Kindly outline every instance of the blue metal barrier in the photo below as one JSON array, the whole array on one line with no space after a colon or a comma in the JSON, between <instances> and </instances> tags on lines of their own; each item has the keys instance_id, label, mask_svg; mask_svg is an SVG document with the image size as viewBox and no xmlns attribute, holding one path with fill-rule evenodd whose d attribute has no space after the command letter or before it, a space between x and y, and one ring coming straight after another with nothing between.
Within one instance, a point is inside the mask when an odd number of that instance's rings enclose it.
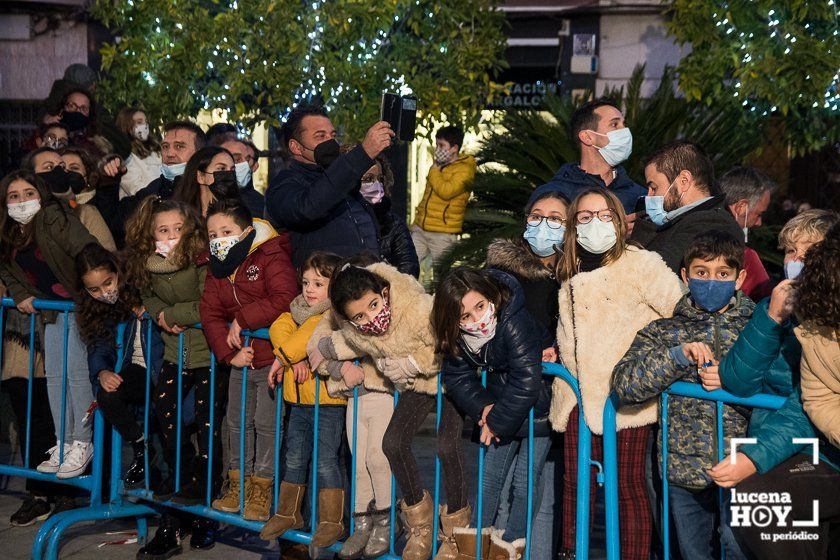
<instances>
[{"instance_id":1,"label":"blue metal barrier","mask_svg":"<svg viewBox=\"0 0 840 560\"><path fill-rule=\"evenodd\" d=\"M723 405L727 404L776 410L782 407L787 398L775 395L759 394L746 398L736 396L721 389L710 391L704 390L699 383L675 382L660 397L660 421L662 452L662 520L663 556L667 559L670 555L670 528L668 462L668 419L667 410L669 396L680 396L716 402L717 456L719 461L724 460ZM607 560L620 560L620 540L618 494L618 475L616 433L616 415L620 405L618 397L612 392L605 405L603 421L604 425L604 464L606 478L605 495L607 552ZM723 503L722 489L719 489L719 504Z\"/></svg>"},{"instance_id":2,"label":"blue metal barrier","mask_svg":"<svg viewBox=\"0 0 840 560\"><path fill-rule=\"evenodd\" d=\"M95 416L93 466L91 475L63 480L18 466L0 464L0 474L45 480L82 488L91 493L90 506L54 515L43 524L33 544L32 559L57 559L61 535L70 526L79 522L123 518L136 518L139 543L145 543L148 530L147 517L159 514L162 508L170 508L256 532L261 530L263 523L244 519L244 476L240 477L240 512L236 514L212 510L213 488L213 461L208 459L206 491L202 505L186 505L155 500L151 486L151 464L148 446L144 457L145 477L142 489L126 490L122 481L122 438L115 428L111 432L111 452L110 485L105 502L102 498L105 424L102 414L98 409ZM597 464L591 460L591 434L581 413L578 424L579 440L576 539L577 558L587 560L589 545L589 506L590 468ZM311 498L310 531L288 530L281 539L308 545L317 524L317 490L318 432L321 382L315 384L313 451L311 461ZM176 489L180 488L182 417L183 388L182 383L184 333L179 336L179 354L177 390L178 397L176 439L175 478ZM533 513L533 410L529 415L529 431L527 447L528 467L528 508L525 558L530 554ZM283 403L281 383L276 392L274 459L275 473L280 473L281 457ZM215 453L212 434L218 419L215 414L217 362L211 354L210 375L209 458ZM147 360L143 418L144 441L150 442L153 370ZM350 493L351 503L355 507L355 483L357 448L358 389L352 395L354 429L351 444L353 459ZM559 378L570 385L579 401L580 392L577 380L560 364L543 364L545 375ZM396 484L392 474L390 551L381 558L389 560L396 559ZM477 509L480 529L483 500L483 472L484 446L479 446ZM132 341L125 340L126 325L120 325L116 336L117 364L122 364L124 353L131 350ZM66 314L72 311L72 302L35 301L36 309L60 311ZM440 502L441 463L435 456L434 502L436 515ZM246 378L248 368L243 368L240 425L245 425L245 403L248 397ZM269 339L267 328L252 332L242 331L246 346L253 339ZM34 374L34 349L30 346L28 417L31 411L32 382ZM439 429L444 397L439 378L436 405L436 429ZM245 429L239 431L240 472L244 473ZM63 384L66 387L68 326L65 321ZM152 322L146 321L146 356L151 356ZM272 514L277 505L280 477L275 474ZM25 464L28 464L30 431L27 425L27 439L23 453ZM5 308L15 306L11 299L5 297L0 312L1 321ZM438 545L438 523L434 522L434 553ZM30 342L35 339L35 316L31 320ZM341 546L340 541L328 549L337 552ZM399 402L399 395L394 393L394 407ZM355 527L351 516L350 527L351 535ZM0 363L2 363L2 345L0 345ZM66 406L66 396L61 406Z\"/></svg>"}]
</instances>

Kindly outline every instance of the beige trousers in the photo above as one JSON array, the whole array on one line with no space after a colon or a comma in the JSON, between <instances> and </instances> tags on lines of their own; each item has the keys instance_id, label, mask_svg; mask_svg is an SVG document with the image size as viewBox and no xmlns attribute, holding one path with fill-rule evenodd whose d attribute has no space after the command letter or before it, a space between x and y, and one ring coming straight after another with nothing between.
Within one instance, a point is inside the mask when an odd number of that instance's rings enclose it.
<instances>
[{"instance_id":1,"label":"beige trousers","mask_svg":"<svg viewBox=\"0 0 840 560\"><path fill-rule=\"evenodd\" d=\"M382 450L383 437L393 414L393 396L387 393L369 392L359 388L357 422L358 426L357 445L355 456L356 472L355 482L356 486L354 512L366 512L371 501L375 501L374 509L384 509L391 506L391 470L387 459ZM351 451L353 443L353 412L354 402L352 398L348 400L346 419L346 431Z\"/></svg>"}]
</instances>

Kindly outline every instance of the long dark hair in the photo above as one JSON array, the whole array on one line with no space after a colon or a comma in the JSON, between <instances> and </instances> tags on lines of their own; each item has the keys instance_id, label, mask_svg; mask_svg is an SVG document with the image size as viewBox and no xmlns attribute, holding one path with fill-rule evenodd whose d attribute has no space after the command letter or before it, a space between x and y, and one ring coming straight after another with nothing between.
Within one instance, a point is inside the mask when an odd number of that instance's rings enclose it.
<instances>
[{"instance_id":1,"label":"long dark hair","mask_svg":"<svg viewBox=\"0 0 840 560\"><path fill-rule=\"evenodd\" d=\"M436 341L435 352L447 356L457 356L460 352L458 345L458 341L461 334L460 325L462 302L464 295L471 291L475 291L481 294L495 306L497 317L510 300L510 292L508 287L498 282L488 271L465 267L459 267L451 270L438 284L431 313L431 322Z\"/></svg>"},{"instance_id":2,"label":"long dark hair","mask_svg":"<svg viewBox=\"0 0 840 560\"><path fill-rule=\"evenodd\" d=\"M7 174L0 182L0 255L10 260L14 251L28 246L34 239L34 220L23 225L10 218L6 201L9 188L13 182L20 180L30 184L38 191L42 209L55 200L45 182L34 173L28 170L22 169Z\"/></svg>"},{"instance_id":3,"label":"long dark hair","mask_svg":"<svg viewBox=\"0 0 840 560\"><path fill-rule=\"evenodd\" d=\"M345 261L334 273L329 283L329 294L332 308L340 317L349 320L345 308L347 304L363 297L365 293L370 292L380 294L385 289L390 287L390 283L384 278L367 269L353 264L349 261Z\"/></svg>"},{"instance_id":4,"label":"long dark hair","mask_svg":"<svg viewBox=\"0 0 840 560\"><path fill-rule=\"evenodd\" d=\"M795 312L800 321L807 327L826 327L840 331L840 263L840 224L836 224L828 230L824 239L810 248L805 257L803 270L795 283Z\"/></svg>"},{"instance_id":5,"label":"long dark hair","mask_svg":"<svg viewBox=\"0 0 840 560\"><path fill-rule=\"evenodd\" d=\"M134 316L134 310L143 305L138 290L128 279L123 263L118 256L108 251L96 243L90 243L75 257L75 265L77 286L76 307L79 329L83 341L89 344L98 339L115 340L115 325L130 319ZM101 269L117 275L119 298L113 305L96 300L89 294L84 285L83 278L87 273ZM125 341L127 348L131 341Z\"/></svg>"},{"instance_id":6,"label":"long dark hair","mask_svg":"<svg viewBox=\"0 0 840 560\"><path fill-rule=\"evenodd\" d=\"M181 270L195 260L196 256L207 249L206 230L201 224L197 212L185 203L170 199L166 200L153 196L145 198L126 225L125 267L132 282L141 290L149 286L151 278L147 266L147 259L156 252L153 232L154 218L157 214L169 211L178 211L184 219L180 240L166 259Z\"/></svg>"},{"instance_id":7,"label":"long dark hair","mask_svg":"<svg viewBox=\"0 0 840 560\"><path fill-rule=\"evenodd\" d=\"M214 157L222 153L226 153L233 159L229 151L218 146L207 146L194 153L192 157L188 160L184 173L175 189L173 196L174 199L188 204L194 208L200 215L202 210L201 199L201 186L198 182L197 175L199 171L205 172L209 166ZM217 196L217 198L238 198L238 192L232 192L230 193L222 193L222 196Z\"/></svg>"}]
</instances>

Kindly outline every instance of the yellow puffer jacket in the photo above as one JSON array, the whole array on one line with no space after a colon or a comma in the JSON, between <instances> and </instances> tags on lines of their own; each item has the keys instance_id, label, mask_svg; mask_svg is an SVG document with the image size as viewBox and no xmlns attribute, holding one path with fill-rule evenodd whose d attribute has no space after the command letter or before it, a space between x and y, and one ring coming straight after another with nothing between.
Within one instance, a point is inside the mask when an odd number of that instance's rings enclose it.
<instances>
[{"instance_id":1,"label":"yellow puffer jacket","mask_svg":"<svg viewBox=\"0 0 840 560\"><path fill-rule=\"evenodd\" d=\"M283 378L283 398L287 403L303 405L314 405L316 376L312 375L303 383L297 383L291 365L307 358L306 346L316 327L329 308L329 299L311 308L300 294L290 303L291 312L283 313L271 326L269 332L275 355L286 367ZM319 400L321 405L346 405L346 399L342 397L330 397L325 380L317 380L321 383Z\"/></svg>"},{"instance_id":2,"label":"yellow puffer jacket","mask_svg":"<svg viewBox=\"0 0 840 560\"><path fill-rule=\"evenodd\" d=\"M423 197L416 209L415 224L426 231L432 232L456 234L461 233L465 210L470 194L476 171L476 159L470 155L466 155L441 168L435 165L429 171Z\"/></svg>"}]
</instances>

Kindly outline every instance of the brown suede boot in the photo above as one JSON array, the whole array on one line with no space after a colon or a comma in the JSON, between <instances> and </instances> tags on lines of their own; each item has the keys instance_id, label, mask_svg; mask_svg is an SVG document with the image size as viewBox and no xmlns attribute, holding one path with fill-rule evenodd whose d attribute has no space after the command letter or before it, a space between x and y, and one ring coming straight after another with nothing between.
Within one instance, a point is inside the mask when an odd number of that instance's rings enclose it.
<instances>
[{"instance_id":1,"label":"brown suede boot","mask_svg":"<svg viewBox=\"0 0 840 560\"><path fill-rule=\"evenodd\" d=\"M456 527L453 531L453 537L456 544L458 560L477 560L476 550L477 546L476 537L476 529L467 527ZM483 528L481 532L481 547L480 556L481 560L487 560L490 552L491 538L492 529L488 528Z\"/></svg>"},{"instance_id":2,"label":"brown suede boot","mask_svg":"<svg viewBox=\"0 0 840 560\"><path fill-rule=\"evenodd\" d=\"M290 529L301 529L305 525L301 513L301 505L305 491L305 485L301 485L282 482L279 491L277 511L273 517L267 522L260 533L260 538L264 540L270 540L275 538Z\"/></svg>"},{"instance_id":3,"label":"brown suede boot","mask_svg":"<svg viewBox=\"0 0 840 560\"><path fill-rule=\"evenodd\" d=\"M246 497L244 511L244 519L252 521L267 521L270 516L270 510L272 501L271 494L273 480L269 478L265 478L254 476L250 478L250 487Z\"/></svg>"},{"instance_id":4,"label":"brown suede boot","mask_svg":"<svg viewBox=\"0 0 840 560\"><path fill-rule=\"evenodd\" d=\"M404 501L400 501L401 516L408 535L408 539L402 556L403 560L428 560L431 554L432 544L433 502L428 492L424 490L422 500L415 505L407 506Z\"/></svg>"},{"instance_id":5,"label":"brown suede boot","mask_svg":"<svg viewBox=\"0 0 840 560\"><path fill-rule=\"evenodd\" d=\"M228 478L224 483L222 489L222 495L217 499L212 502L212 508L221 511L232 513L238 513L240 510L240 470L230 470L228 473ZM250 488L251 478L247 477L245 480L245 496L247 497Z\"/></svg>"},{"instance_id":6,"label":"brown suede boot","mask_svg":"<svg viewBox=\"0 0 840 560\"><path fill-rule=\"evenodd\" d=\"M445 505L440 505L440 523L441 527L438 536L440 543L437 554L435 556L435 560L457 560L458 556L458 551L454 536L454 529L462 527L468 527L471 516L471 507L469 505L451 514L446 513L447 509Z\"/></svg>"},{"instance_id":7,"label":"brown suede boot","mask_svg":"<svg viewBox=\"0 0 840 560\"><path fill-rule=\"evenodd\" d=\"M493 530L491 537L489 556L488 560L519 560L523 559L526 542L524 538L517 539L511 543L505 542L502 537L505 531Z\"/></svg>"},{"instance_id":8,"label":"brown suede boot","mask_svg":"<svg viewBox=\"0 0 840 560\"><path fill-rule=\"evenodd\" d=\"M344 537L345 531L343 516L344 510L344 490L340 488L325 488L318 491L318 523L310 543L310 548L323 548L331 546Z\"/></svg>"}]
</instances>

